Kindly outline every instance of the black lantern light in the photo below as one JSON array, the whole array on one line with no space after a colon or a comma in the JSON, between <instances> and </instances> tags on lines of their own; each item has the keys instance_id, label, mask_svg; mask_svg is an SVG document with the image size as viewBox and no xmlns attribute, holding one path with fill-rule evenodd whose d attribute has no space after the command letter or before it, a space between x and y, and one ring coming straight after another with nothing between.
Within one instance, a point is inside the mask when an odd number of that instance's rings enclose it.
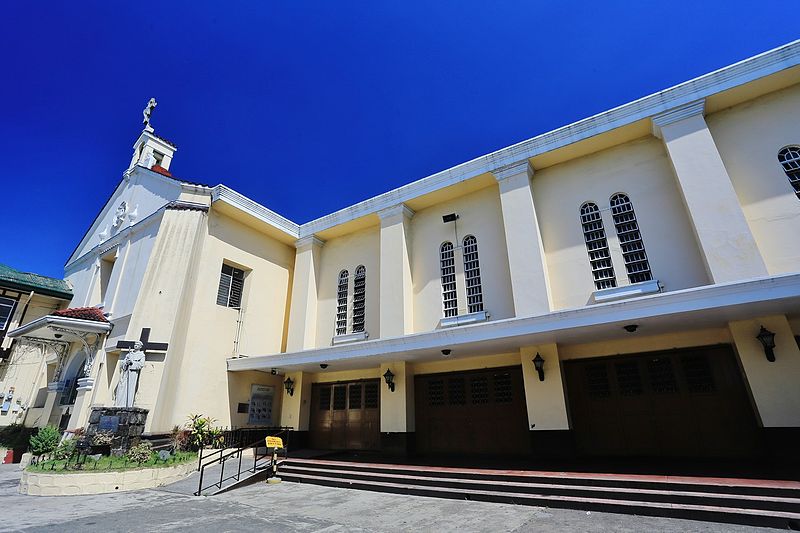
<instances>
[{"instance_id":1,"label":"black lantern light","mask_svg":"<svg viewBox=\"0 0 800 533\"><path fill-rule=\"evenodd\" d=\"M776 347L774 338L776 334L768 330L762 325L758 334L756 337L763 346L765 355L769 362L775 362L775 355L773 349Z\"/></svg>"},{"instance_id":2,"label":"black lantern light","mask_svg":"<svg viewBox=\"0 0 800 533\"><path fill-rule=\"evenodd\" d=\"M289 396L293 396L294 390L294 386L295 382L291 378L287 376L286 380L283 382L285 389Z\"/></svg>"},{"instance_id":3,"label":"black lantern light","mask_svg":"<svg viewBox=\"0 0 800 533\"><path fill-rule=\"evenodd\" d=\"M383 376L388 387L391 392L394 392L395 390L394 375L388 367L386 371L383 375Z\"/></svg>"},{"instance_id":4,"label":"black lantern light","mask_svg":"<svg viewBox=\"0 0 800 533\"><path fill-rule=\"evenodd\" d=\"M539 381L544 381L544 373L543 369L545 360L538 352L532 361L537 372L539 377Z\"/></svg>"}]
</instances>

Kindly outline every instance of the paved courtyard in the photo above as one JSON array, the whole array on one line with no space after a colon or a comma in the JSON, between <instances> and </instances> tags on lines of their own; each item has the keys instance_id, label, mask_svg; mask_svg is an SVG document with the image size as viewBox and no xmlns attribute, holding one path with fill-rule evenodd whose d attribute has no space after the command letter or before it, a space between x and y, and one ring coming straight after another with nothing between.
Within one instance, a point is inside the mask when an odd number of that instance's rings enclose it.
<instances>
[{"instance_id":1,"label":"paved courtyard","mask_svg":"<svg viewBox=\"0 0 800 533\"><path fill-rule=\"evenodd\" d=\"M691 521L464 501L387 494L286 483L271 485L259 483L214 497L192 497L166 488L83 497L39 497L19 495L16 488L20 473L16 465L0 465L0 532L50 532L61 531L100 532L154 531L228 532L249 531L279 532L390 531L480 532L484 531L643 532L751 532L759 528Z\"/></svg>"}]
</instances>

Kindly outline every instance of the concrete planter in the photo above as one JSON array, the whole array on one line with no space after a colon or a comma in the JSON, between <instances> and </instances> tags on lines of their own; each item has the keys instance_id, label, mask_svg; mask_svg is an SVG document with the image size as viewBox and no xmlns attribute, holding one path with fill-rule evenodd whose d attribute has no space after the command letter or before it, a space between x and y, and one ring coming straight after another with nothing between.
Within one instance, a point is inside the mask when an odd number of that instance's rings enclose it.
<instances>
[{"instance_id":1,"label":"concrete planter","mask_svg":"<svg viewBox=\"0 0 800 533\"><path fill-rule=\"evenodd\" d=\"M198 464L194 461L170 467L129 470L123 471L66 473L52 474L40 472L23 471L19 486L19 493L28 495L43 496L84 495L128 491L152 488L167 485L184 479L196 470Z\"/></svg>"}]
</instances>

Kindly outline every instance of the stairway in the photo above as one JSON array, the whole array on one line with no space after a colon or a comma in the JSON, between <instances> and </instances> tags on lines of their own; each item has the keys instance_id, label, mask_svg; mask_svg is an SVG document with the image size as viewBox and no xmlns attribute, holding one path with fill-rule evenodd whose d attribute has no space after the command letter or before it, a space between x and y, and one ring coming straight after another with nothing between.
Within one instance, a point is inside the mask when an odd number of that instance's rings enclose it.
<instances>
[{"instance_id":1,"label":"stairway","mask_svg":"<svg viewBox=\"0 0 800 533\"><path fill-rule=\"evenodd\" d=\"M667 517L780 528L800 529L800 482L744 479L530 471L516 470L491 470L366 463L290 458L281 463L278 475L285 481L403 494L606 512Z\"/></svg>"}]
</instances>

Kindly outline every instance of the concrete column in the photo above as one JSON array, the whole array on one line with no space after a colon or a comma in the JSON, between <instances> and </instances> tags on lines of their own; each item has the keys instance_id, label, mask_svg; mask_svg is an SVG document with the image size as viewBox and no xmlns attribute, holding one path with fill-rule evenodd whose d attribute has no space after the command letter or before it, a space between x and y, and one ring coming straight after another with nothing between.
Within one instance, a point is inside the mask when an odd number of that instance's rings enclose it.
<instances>
[{"instance_id":1,"label":"concrete column","mask_svg":"<svg viewBox=\"0 0 800 533\"><path fill-rule=\"evenodd\" d=\"M557 345L553 343L544 345L524 347L520 349L521 362L522 366L529 426L531 431L561 430L569 430L569 424L561 368ZM544 359L544 381L540 381L532 361L538 352Z\"/></svg>"},{"instance_id":2,"label":"concrete column","mask_svg":"<svg viewBox=\"0 0 800 533\"><path fill-rule=\"evenodd\" d=\"M525 160L499 169L492 172L498 180L511 279L515 312L516 317L545 314L550 312L552 307L545 255L533 198L531 181L533 174L533 169L528 161Z\"/></svg>"},{"instance_id":3,"label":"concrete column","mask_svg":"<svg viewBox=\"0 0 800 533\"><path fill-rule=\"evenodd\" d=\"M381 377L380 422L382 433L406 433L415 431L413 367L410 363L401 361L381 365L380 370ZM391 370L394 375L395 391L391 391L385 382L383 376L387 369Z\"/></svg>"},{"instance_id":4,"label":"concrete column","mask_svg":"<svg viewBox=\"0 0 800 533\"><path fill-rule=\"evenodd\" d=\"M402 204L378 212L381 221L380 240L380 338L397 337L413 333L413 293L409 249L409 223L415 212Z\"/></svg>"},{"instance_id":5,"label":"concrete column","mask_svg":"<svg viewBox=\"0 0 800 533\"><path fill-rule=\"evenodd\" d=\"M310 405L311 401L312 375L307 372L299 371L285 374L287 378L291 378L294 382L294 393L290 396L283 387L282 391L281 416L281 426L287 427L291 427L296 431L308 431L309 427Z\"/></svg>"},{"instance_id":6,"label":"concrete column","mask_svg":"<svg viewBox=\"0 0 800 533\"><path fill-rule=\"evenodd\" d=\"M318 277L321 247L325 243L312 235L298 240L296 244L296 257L293 277L291 301L287 339L287 351L291 352L314 348L316 340L316 331L318 296Z\"/></svg>"},{"instance_id":7,"label":"concrete column","mask_svg":"<svg viewBox=\"0 0 800 533\"><path fill-rule=\"evenodd\" d=\"M670 160L700 248L709 277L715 284L769 275L747 222L727 171L704 119L704 100L699 100L653 117L653 133L662 139Z\"/></svg>"},{"instance_id":8,"label":"concrete column","mask_svg":"<svg viewBox=\"0 0 800 533\"><path fill-rule=\"evenodd\" d=\"M730 322L729 326L758 414L764 427L800 427L800 387L797 380L800 375L800 352L787 318L783 314L742 321ZM775 333L775 362L769 362L766 358L763 347L756 338L762 326Z\"/></svg>"}]
</instances>

